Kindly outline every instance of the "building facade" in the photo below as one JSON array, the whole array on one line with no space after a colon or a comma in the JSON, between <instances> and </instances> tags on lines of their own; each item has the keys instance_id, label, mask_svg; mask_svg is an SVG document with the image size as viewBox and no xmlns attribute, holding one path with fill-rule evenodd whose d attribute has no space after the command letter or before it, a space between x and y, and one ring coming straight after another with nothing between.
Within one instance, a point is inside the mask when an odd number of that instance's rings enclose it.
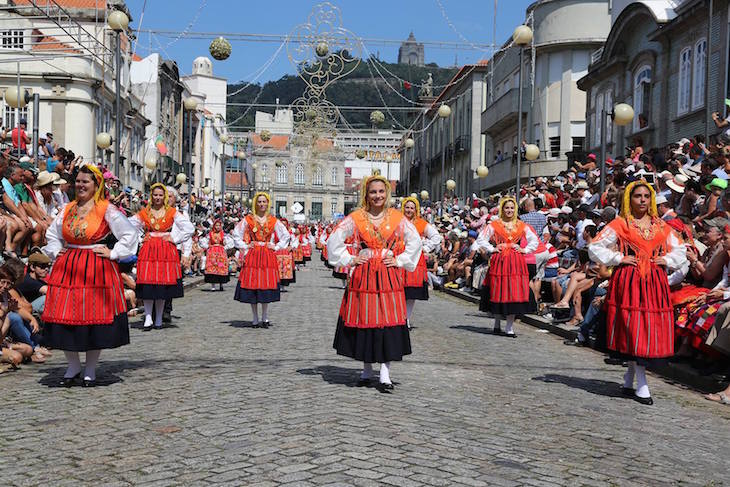
<instances>
[{"instance_id":1,"label":"building facade","mask_svg":"<svg viewBox=\"0 0 730 487\"><path fill-rule=\"evenodd\" d=\"M533 29L533 42L523 50L522 83L519 87L520 47L512 45L511 37L491 60L482 110L482 132L484 136L484 160L491 173L480 183L480 190L489 191L502 189L514 183L516 176L516 149L523 141L537 145L540 149L540 156L535 162L522 164L521 177L554 175L567 168L571 156L584 150L586 133L585 94L578 89L577 81L587 73L591 53L604 43L610 28L610 4L608 0L540 0L529 6L526 12L526 24ZM523 132L518 135L518 120L521 116ZM519 96L524 101L519 114Z\"/></svg>"},{"instance_id":2,"label":"building facade","mask_svg":"<svg viewBox=\"0 0 730 487\"><path fill-rule=\"evenodd\" d=\"M588 119L589 149L599 151L601 125L605 123L607 155L625 155L626 147L641 143L645 149L664 146L684 138L699 135L711 137L718 132L710 116L715 110L725 117L729 108L724 104L729 92L728 60L730 49L728 30L730 11L726 0L712 1L713 10L710 15L707 2L691 0L677 1L624 1L614 5L611 30L604 46L592 53L588 74L580 80L579 87L586 92L586 110ZM631 124L621 127L601 118L601 112L610 113L614 105L623 102L634 107L635 117Z\"/></svg>"},{"instance_id":3,"label":"building facade","mask_svg":"<svg viewBox=\"0 0 730 487\"><path fill-rule=\"evenodd\" d=\"M425 64L425 53L424 44L417 42L413 32L410 32L409 37L400 46L398 54L398 64L408 64L423 67Z\"/></svg>"}]
</instances>

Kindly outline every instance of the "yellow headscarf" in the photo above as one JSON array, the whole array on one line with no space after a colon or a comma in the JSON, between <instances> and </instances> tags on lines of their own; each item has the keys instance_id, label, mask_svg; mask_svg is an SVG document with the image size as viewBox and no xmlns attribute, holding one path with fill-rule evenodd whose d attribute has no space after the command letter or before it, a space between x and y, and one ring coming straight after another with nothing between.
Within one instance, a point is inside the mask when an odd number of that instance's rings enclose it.
<instances>
[{"instance_id":1,"label":"yellow headscarf","mask_svg":"<svg viewBox=\"0 0 730 487\"><path fill-rule=\"evenodd\" d=\"M97 189L94 195L94 200L98 202L98 201L105 199L106 192L103 175L99 168L92 164L86 164L84 167L88 168L92 172L97 184Z\"/></svg>"},{"instance_id":2,"label":"yellow headscarf","mask_svg":"<svg viewBox=\"0 0 730 487\"><path fill-rule=\"evenodd\" d=\"M267 205L266 213L268 214L270 210L271 204L271 198L269 194L265 192L261 191L259 191L254 195L252 207L252 211L256 216L256 207L257 201L260 196L264 196L267 200L268 204Z\"/></svg>"},{"instance_id":3,"label":"yellow headscarf","mask_svg":"<svg viewBox=\"0 0 730 487\"><path fill-rule=\"evenodd\" d=\"M516 199L512 196L505 196L499 200L499 218L504 221L509 221L513 222L517 220L518 211L517 207L517 203ZM503 209L504 205L509 202L513 202L515 209L513 216L510 220L504 220L504 216Z\"/></svg>"},{"instance_id":4,"label":"yellow headscarf","mask_svg":"<svg viewBox=\"0 0 730 487\"><path fill-rule=\"evenodd\" d=\"M415 214L414 218L416 218L420 217L420 204L417 198L410 196L403 199L402 202L401 210L405 215L405 207L406 203L411 202L415 204Z\"/></svg>"},{"instance_id":5,"label":"yellow headscarf","mask_svg":"<svg viewBox=\"0 0 730 487\"><path fill-rule=\"evenodd\" d=\"M375 175L372 175L364 179L362 182L360 194L360 207L368 210L367 195L368 187L370 183L377 181L383 182L385 186L386 192L385 205L383 206L387 209L390 205L391 191L391 187L390 183L387 178L379 174Z\"/></svg>"},{"instance_id":6,"label":"yellow headscarf","mask_svg":"<svg viewBox=\"0 0 730 487\"><path fill-rule=\"evenodd\" d=\"M647 187L650 193L650 197L651 199L648 212L651 217L658 217L658 214L656 202L656 195L655 191L647 181L642 179L640 180L634 181L628 184L624 192L620 216L626 219L632 217L631 210L631 194L634 189L639 186L643 186Z\"/></svg>"},{"instance_id":7,"label":"yellow headscarf","mask_svg":"<svg viewBox=\"0 0 730 487\"><path fill-rule=\"evenodd\" d=\"M147 207L150 209L152 205L152 198L151 196L153 191L158 188L162 189L164 193L164 200L163 205L166 210L169 206L169 196L167 188L164 184L158 182L153 184L150 188L150 196Z\"/></svg>"}]
</instances>

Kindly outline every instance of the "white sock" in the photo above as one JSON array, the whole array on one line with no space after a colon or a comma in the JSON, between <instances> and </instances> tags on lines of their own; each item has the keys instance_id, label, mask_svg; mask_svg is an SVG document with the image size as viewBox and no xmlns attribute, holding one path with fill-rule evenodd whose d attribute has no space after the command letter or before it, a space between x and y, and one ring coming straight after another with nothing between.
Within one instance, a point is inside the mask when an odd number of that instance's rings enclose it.
<instances>
[{"instance_id":1,"label":"white sock","mask_svg":"<svg viewBox=\"0 0 730 487\"><path fill-rule=\"evenodd\" d=\"M84 375L84 380L96 380L95 370L100 356L101 350L90 350L86 352L86 359Z\"/></svg>"},{"instance_id":2,"label":"white sock","mask_svg":"<svg viewBox=\"0 0 730 487\"><path fill-rule=\"evenodd\" d=\"M164 299L155 299L155 321L154 323L155 327L162 327L162 318L164 309L165 301Z\"/></svg>"},{"instance_id":3,"label":"white sock","mask_svg":"<svg viewBox=\"0 0 730 487\"><path fill-rule=\"evenodd\" d=\"M380 381L380 383L390 384L392 383L390 377L389 371L390 367L390 362L386 362L381 364L379 381Z\"/></svg>"},{"instance_id":4,"label":"white sock","mask_svg":"<svg viewBox=\"0 0 730 487\"><path fill-rule=\"evenodd\" d=\"M506 318L506 322L505 333L508 334L514 334L513 325L514 325L515 315L507 315Z\"/></svg>"},{"instance_id":5,"label":"white sock","mask_svg":"<svg viewBox=\"0 0 730 487\"><path fill-rule=\"evenodd\" d=\"M145 321L144 326L147 327L152 326L153 322L152 313L153 312L154 300L144 300L145 317Z\"/></svg>"},{"instance_id":6,"label":"white sock","mask_svg":"<svg viewBox=\"0 0 730 487\"><path fill-rule=\"evenodd\" d=\"M636 377L637 385L636 394L638 397L645 398L651 397L649 389L645 372L645 367L637 365L636 368Z\"/></svg>"},{"instance_id":7,"label":"white sock","mask_svg":"<svg viewBox=\"0 0 730 487\"><path fill-rule=\"evenodd\" d=\"M501 319L499 318L495 318L494 321L494 329L497 330L501 329Z\"/></svg>"},{"instance_id":8,"label":"white sock","mask_svg":"<svg viewBox=\"0 0 730 487\"><path fill-rule=\"evenodd\" d=\"M624 375L624 388L633 388L633 382L634 382L636 362L635 361L628 362L628 367L626 372Z\"/></svg>"},{"instance_id":9,"label":"white sock","mask_svg":"<svg viewBox=\"0 0 730 487\"><path fill-rule=\"evenodd\" d=\"M79 356L79 352L69 351L64 351L65 356L68 363L68 368L64 375L64 378L69 378L73 377L81 371L81 365Z\"/></svg>"},{"instance_id":10,"label":"white sock","mask_svg":"<svg viewBox=\"0 0 730 487\"><path fill-rule=\"evenodd\" d=\"M342 289L345 289L347 286L347 280L348 279L344 278L342 280Z\"/></svg>"},{"instance_id":11,"label":"white sock","mask_svg":"<svg viewBox=\"0 0 730 487\"><path fill-rule=\"evenodd\" d=\"M363 370L361 374L361 379L368 379L372 378L373 374L373 370L372 363L364 363L363 368Z\"/></svg>"},{"instance_id":12,"label":"white sock","mask_svg":"<svg viewBox=\"0 0 730 487\"><path fill-rule=\"evenodd\" d=\"M262 316L262 321L266 322L267 320L268 322L268 303L263 303L261 304Z\"/></svg>"},{"instance_id":13,"label":"white sock","mask_svg":"<svg viewBox=\"0 0 730 487\"><path fill-rule=\"evenodd\" d=\"M216 291L216 287L215 283L211 283L211 291Z\"/></svg>"},{"instance_id":14,"label":"white sock","mask_svg":"<svg viewBox=\"0 0 730 487\"><path fill-rule=\"evenodd\" d=\"M406 300L407 318L410 323L411 316L415 305L415 300Z\"/></svg>"},{"instance_id":15,"label":"white sock","mask_svg":"<svg viewBox=\"0 0 730 487\"><path fill-rule=\"evenodd\" d=\"M257 304L253 303L251 304L253 319L253 324L255 325L259 323L259 318L258 313Z\"/></svg>"}]
</instances>

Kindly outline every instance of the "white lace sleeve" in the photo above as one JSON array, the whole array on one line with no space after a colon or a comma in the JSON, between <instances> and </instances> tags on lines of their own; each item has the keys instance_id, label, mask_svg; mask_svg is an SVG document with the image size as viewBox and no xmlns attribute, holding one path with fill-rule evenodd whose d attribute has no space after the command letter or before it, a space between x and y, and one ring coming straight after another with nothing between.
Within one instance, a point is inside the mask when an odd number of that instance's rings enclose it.
<instances>
[{"instance_id":1,"label":"white lace sleeve","mask_svg":"<svg viewBox=\"0 0 730 487\"><path fill-rule=\"evenodd\" d=\"M674 231L671 231L667 239L667 241L669 252L664 256L667 263L667 267L672 270L676 270L681 268L683 264L687 261L686 256L686 248L677 236Z\"/></svg>"},{"instance_id":2,"label":"white lace sleeve","mask_svg":"<svg viewBox=\"0 0 730 487\"><path fill-rule=\"evenodd\" d=\"M440 247L442 242L443 238L436 228L430 223L426 225L423 237L423 252L427 253L431 253Z\"/></svg>"},{"instance_id":3,"label":"white lace sleeve","mask_svg":"<svg viewBox=\"0 0 730 487\"><path fill-rule=\"evenodd\" d=\"M189 218L183 213L177 210L174 217L174 222L171 231L171 238L176 245L182 243L191 238L195 230L195 228Z\"/></svg>"},{"instance_id":4,"label":"white lace sleeve","mask_svg":"<svg viewBox=\"0 0 730 487\"><path fill-rule=\"evenodd\" d=\"M539 242L536 234L534 230L530 225L525 225L525 235L527 242L527 244L523 251L526 254L530 254L535 252L539 246Z\"/></svg>"},{"instance_id":5,"label":"white lace sleeve","mask_svg":"<svg viewBox=\"0 0 730 487\"><path fill-rule=\"evenodd\" d=\"M396 257L396 262L398 267L402 267L411 272L416 268L422 252L423 247L421 237L413 224L405 218L402 218L401 223L403 226L403 230L405 245L404 251Z\"/></svg>"},{"instance_id":6,"label":"white lace sleeve","mask_svg":"<svg viewBox=\"0 0 730 487\"><path fill-rule=\"evenodd\" d=\"M275 246L275 250L279 250L284 249L289 245L290 238L290 234L284 224L277 220L275 224L274 230L279 241Z\"/></svg>"},{"instance_id":7,"label":"white lace sleeve","mask_svg":"<svg viewBox=\"0 0 730 487\"><path fill-rule=\"evenodd\" d=\"M248 251L249 245L244 241L244 237L247 226L246 219L242 219L234 228L231 235L233 239L235 247L243 250L244 254Z\"/></svg>"},{"instance_id":8,"label":"white lace sleeve","mask_svg":"<svg viewBox=\"0 0 730 487\"><path fill-rule=\"evenodd\" d=\"M326 241L328 260L333 267L345 267L351 265L355 257L349 253L345 240L349 237L353 235L354 229L354 222L351 217L347 217L341 221L329 236Z\"/></svg>"},{"instance_id":9,"label":"white lace sleeve","mask_svg":"<svg viewBox=\"0 0 730 487\"><path fill-rule=\"evenodd\" d=\"M138 234L137 230L130 222L128 218L113 205L109 204L105 213L105 219L109 226L117 241L110 253L110 260L121 260L136 254L138 245Z\"/></svg>"},{"instance_id":10,"label":"white lace sleeve","mask_svg":"<svg viewBox=\"0 0 730 487\"><path fill-rule=\"evenodd\" d=\"M47 243L42 250L51 260L55 260L56 257L65 244L62 234L63 218L66 211L61 211L54 219L46 231L46 237Z\"/></svg>"},{"instance_id":11,"label":"white lace sleeve","mask_svg":"<svg viewBox=\"0 0 730 487\"><path fill-rule=\"evenodd\" d=\"M590 259L595 262L608 266L615 266L619 265L624 257L624 255L616 249L617 240L618 238L616 232L610 226L606 226L588 246L588 251Z\"/></svg>"},{"instance_id":12,"label":"white lace sleeve","mask_svg":"<svg viewBox=\"0 0 730 487\"><path fill-rule=\"evenodd\" d=\"M472 243L471 251L477 251L480 249L485 249L488 253L492 253L496 251L496 247L491 244L491 239L494 233L493 228L491 224L486 224L483 228L479 233L477 238L473 244Z\"/></svg>"},{"instance_id":13,"label":"white lace sleeve","mask_svg":"<svg viewBox=\"0 0 730 487\"><path fill-rule=\"evenodd\" d=\"M233 238L229 235L225 235L224 238L223 245L225 250L227 251L232 249L236 246L235 245Z\"/></svg>"}]
</instances>

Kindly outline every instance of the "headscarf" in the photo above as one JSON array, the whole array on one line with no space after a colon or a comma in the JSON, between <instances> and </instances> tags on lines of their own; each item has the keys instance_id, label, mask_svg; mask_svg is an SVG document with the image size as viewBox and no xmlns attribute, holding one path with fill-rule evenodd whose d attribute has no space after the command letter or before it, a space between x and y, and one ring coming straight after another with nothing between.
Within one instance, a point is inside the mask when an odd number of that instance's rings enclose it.
<instances>
[{"instance_id":1,"label":"headscarf","mask_svg":"<svg viewBox=\"0 0 730 487\"><path fill-rule=\"evenodd\" d=\"M498 205L499 210L499 218L503 221L509 221L513 222L517 220L517 204L516 199L512 196L506 196L501 198ZM505 220L504 217L503 207L507 202L511 202L515 205L515 210L513 216L510 220Z\"/></svg>"},{"instance_id":2,"label":"headscarf","mask_svg":"<svg viewBox=\"0 0 730 487\"><path fill-rule=\"evenodd\" d=\"M620 216L623 218L627 219L632 216L631 211L631 195L634 189L639 186L645 186L650 191L650 203L648 212L651 217L658 217L658 214L656 202L656 195L655 191L652 187L645 179L630 182L624 191L623 200Z\"/></svg>"},{"instance_id":3,"label":"headscarf","mask_svg":"<svg viewBox=\"0 0 730 487\"><path fill-rule=\"evenodd\" d=\"M89 163L84 166L91 171L97 184L97 189L94 195L94 200L97 202L101 200L106 198L106 188L104 182L104 178L102 173L99 168L95 165Z\"/></svg>"},{"instance_id":4,"label":"headscarf","mask_svg":"<svg viewBox=\"0 0 730 487\"><path fill-rule=\"evenodd\" d=\"M410 196L403 199L401 209L405 215L405 207L406 203L411 202L415 204L415 214L414 218L419 218L420 216L420 204L417 198Z\"/></svg>"},{"instance_id":5,"label":"headscarf","mask_svg":"<svg viewBox=\"0 0 730 487\"><path fill-rule=\"evenodd\" d=\"M167 188L164 184L158 182L153 184L150 188L150 197L147 206L149 210L152 206L152 196L151 198L152 193L155 189L160 188L164 191L164 196L163 205L166 210L169 206L169 194Z\"/></svg>"},{"instance_id":6,"label":"headscarf","mask_svg":"<svg viewBox=\"0 0 730 487\"><path fill-rule=\"evenodd\" d=\"M269 212L271 205L271 198L269 194L265 192L261 191L259 191L254 195L252 207L252 212L255 216L256 212L256 207L258 199L260 196L264 196L267 200L268 204L267 205L266 213L270 213Z\"/></svg>"},{"instance_id":7,"label":"headscarf","mask_svg":"<svg viewBox=\"0 0 730 487\"><path fill-rule=\"evenodd\" d=\"M389 180L385 177L379 174L375 175L372 175L364 179L361 186L360 197L360 207L366 209L368 208L367 197L367 193L369 184L376 181L379 181L384 183L386 191L386 195L384 207L386 208L390 207L391 187Z\"/></svg>"}]
</instances>

